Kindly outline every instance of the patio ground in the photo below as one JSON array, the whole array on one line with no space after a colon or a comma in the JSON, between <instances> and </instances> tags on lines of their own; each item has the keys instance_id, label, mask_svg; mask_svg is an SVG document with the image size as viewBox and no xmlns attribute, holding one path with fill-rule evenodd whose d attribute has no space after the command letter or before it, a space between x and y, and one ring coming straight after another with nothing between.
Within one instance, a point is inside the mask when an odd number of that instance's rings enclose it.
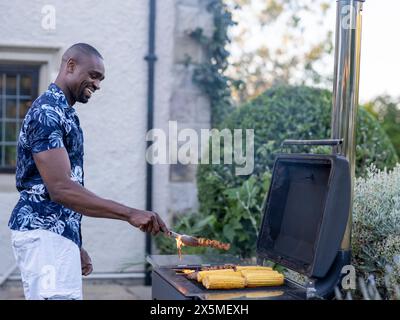
<instances>
[{"instance_id":1,"label":"patio ground","mask_svg":"<svg viewBox=\"0 0 400 320\"><path fill-rule=\"evenodd\" d=\"M146 286L139 284L137 280L122 279L124 280L84 280L83 285L83 290L84 300L151 300L151 286ZM0 300L19 300L24 299L23 291L21 281L6 281L0 288Z\"/></svg>"}]
</instances>

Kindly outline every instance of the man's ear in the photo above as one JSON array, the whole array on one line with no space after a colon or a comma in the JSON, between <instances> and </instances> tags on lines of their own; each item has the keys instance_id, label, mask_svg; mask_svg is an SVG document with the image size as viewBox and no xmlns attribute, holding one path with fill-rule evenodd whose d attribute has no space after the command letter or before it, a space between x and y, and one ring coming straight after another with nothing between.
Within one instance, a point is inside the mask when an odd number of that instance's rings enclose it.
<instances>
[{"instance_id":1,"label":"man's ear","mask_svg":"<svg viewBox=\"0 0 400 320\"><path fill-rule=\"evenodd\" d=\"M76 67L76 62L73 58L69 58L66 65L66 69L67 73L73 73Z\"/></svg>"}]
</instances>

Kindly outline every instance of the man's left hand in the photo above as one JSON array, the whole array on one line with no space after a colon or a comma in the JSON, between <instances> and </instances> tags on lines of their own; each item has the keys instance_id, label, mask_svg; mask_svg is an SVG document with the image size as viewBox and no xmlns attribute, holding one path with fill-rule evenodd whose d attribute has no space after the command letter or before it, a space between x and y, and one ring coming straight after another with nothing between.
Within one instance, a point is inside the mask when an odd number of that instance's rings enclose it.
<instances>
[{"instance_id":1,"label":"man's left hand","mask_svg":"<svg viewBox=\"0 0 400 320\"><path fill-rule=\"evenodd\" d=\"M90 274L93 270L92 262L90 257L86 250L82 248L81 247L80 253L81 261L82 275L86 276Z\"/></svg>"}]
</instances>

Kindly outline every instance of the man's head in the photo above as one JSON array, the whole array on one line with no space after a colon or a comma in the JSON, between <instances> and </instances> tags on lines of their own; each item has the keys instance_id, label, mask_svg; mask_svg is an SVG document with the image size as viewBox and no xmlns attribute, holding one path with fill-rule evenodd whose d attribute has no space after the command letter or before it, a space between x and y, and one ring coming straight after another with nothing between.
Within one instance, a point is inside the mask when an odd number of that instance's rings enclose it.
<instances>
[{"instance_id":1,"label":"man's head","mask_svg":"<svg viewBox=\"0 0 400 320\"><path fill-rule=\"evenodd\" d=\"M76 102L87 103L92 94L96 91L100 89L100 83L104 78L105 69L104 68L103 58L99 52L93 47L84 43L78 43L71 46L63 55L59 74L57 78L57 82L61 82L63 87L63 91L69 91L64 93L66 94L70 104L74 104Z\"/></svg>"}]
</instances>

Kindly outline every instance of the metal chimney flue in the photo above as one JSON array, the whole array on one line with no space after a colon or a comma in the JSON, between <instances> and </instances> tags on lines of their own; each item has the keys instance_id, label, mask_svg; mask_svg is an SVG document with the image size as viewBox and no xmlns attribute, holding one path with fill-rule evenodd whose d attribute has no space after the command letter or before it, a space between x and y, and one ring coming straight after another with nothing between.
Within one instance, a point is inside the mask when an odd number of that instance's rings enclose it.
<instances>
[{"instance_id":1,"label":"metal chimney flue","mask_svg":"<svg viewBox=\"0 0 400 320\"><path fill-rule=\"evenodd\" d=\"M351 175L351 188L352 192L351 199L353 199L354 181L355 174L356 124L356 119L359 100L360 57L361 49L362 19L363 0L337 0L336 30L335 57L333 97L332 122L332 133L331 135L333 139L343 139L343 144L337 147L336 152L342 154L349 160ZM340 248L344 251L350 251L351 244L352 206L351 204L346 231Z\"/></svg>"}]
</instances>

